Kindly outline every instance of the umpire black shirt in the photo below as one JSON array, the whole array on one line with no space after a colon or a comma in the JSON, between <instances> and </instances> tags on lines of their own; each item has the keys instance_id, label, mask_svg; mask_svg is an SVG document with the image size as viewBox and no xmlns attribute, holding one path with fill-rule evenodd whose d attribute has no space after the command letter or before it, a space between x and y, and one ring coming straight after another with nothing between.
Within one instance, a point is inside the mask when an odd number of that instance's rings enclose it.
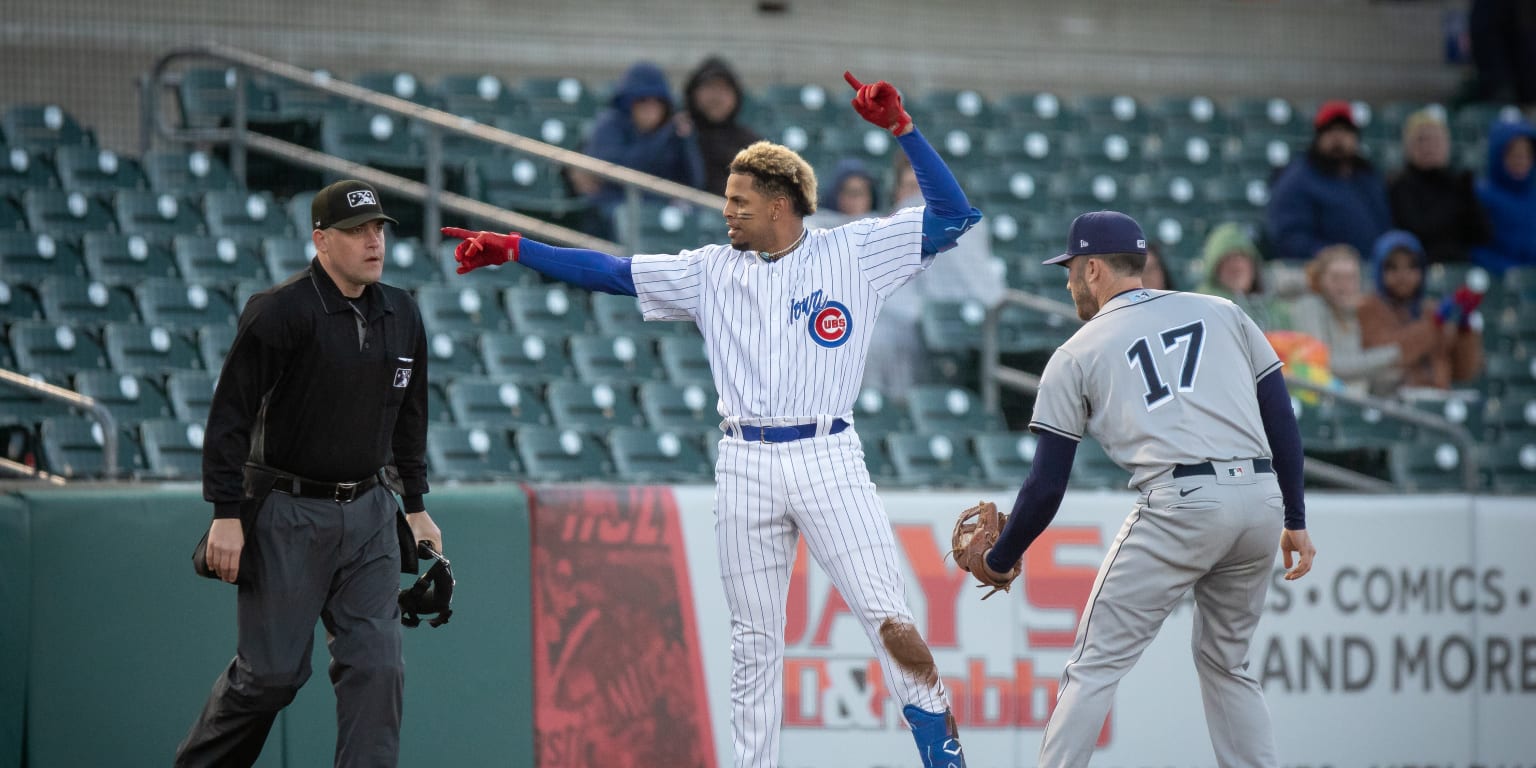
<instances>
[{"instance_id":1,"label":"umpire black shirt","mask_svg":"<svg viewBox=\"0 0 1536 768\"><path fill-rule=\"evenodd\" d=\"M405 511L424 511L423 495L427 492L425 450L427 423L427 341L419 311L408 292L382 284L369 285L359 299L345 298L316 258L309 268L248 299L216 387L205 432L203 455L203 497L215 506L215 518L238 517L243 496L243 465L249 460L302 477L327 482L350 482L368 478L393 458L403 485Z\"/></svg>"}]
</instances>

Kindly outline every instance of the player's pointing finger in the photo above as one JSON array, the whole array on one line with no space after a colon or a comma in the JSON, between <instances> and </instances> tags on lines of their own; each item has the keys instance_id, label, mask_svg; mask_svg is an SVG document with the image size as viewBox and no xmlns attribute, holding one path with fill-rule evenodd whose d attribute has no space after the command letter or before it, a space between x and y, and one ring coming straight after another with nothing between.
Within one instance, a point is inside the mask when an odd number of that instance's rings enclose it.
<instances>
[{"instance_id":1,"label":"player's pointing finger","mask_svg":"<svg viewBox=\"0 0 1536 768\"><path fill-rule=\"evenodd\" d=\"M844 78L847 83L856 90L862 88L863 84L854 76L851 73L851 71L845 71Z\"/></svg>"}]
</instances>

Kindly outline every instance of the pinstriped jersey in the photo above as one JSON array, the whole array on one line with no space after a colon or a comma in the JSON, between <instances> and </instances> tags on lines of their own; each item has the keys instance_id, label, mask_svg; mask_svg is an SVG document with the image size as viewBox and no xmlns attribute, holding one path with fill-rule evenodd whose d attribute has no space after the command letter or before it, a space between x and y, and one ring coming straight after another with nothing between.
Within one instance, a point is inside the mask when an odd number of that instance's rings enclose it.
<instances>
[{"instance_id":1,"label":"pinstriped jersey","mask_svg":"<svg viewBox=\"0 0 1536 768\"><path fill-rule=\"evenodd\" d=\"M1137 289L1116 296L1052 355L1043 372L1030 428L1079 440L1086 433L1096 438L1113 461L1133 473L1130 486L1136 487L1176 465L1270 456L1270 451L1257 400L1256 381L1280 367L1280 360L1255 323L1230 300L1200 294Z\"/></svg>"},{"instance_id":2,"label":"pinstriped jersey","mask_svg":"<svg viewBox=\"0 0 1536 768\"><path fill-rule=\"evenodd\" d=\"M923 208L908 208L885 218L862 219L836 228L810 230L800 247L773 262L727 245L711 245L673 255L635 255L631 271L645 320L693 320L702 331L723 417L751 424L807 423L821 416L849 418L861 383L875 319L886 298L928 265L921 253Z\"/></svg>"}]
</instances>

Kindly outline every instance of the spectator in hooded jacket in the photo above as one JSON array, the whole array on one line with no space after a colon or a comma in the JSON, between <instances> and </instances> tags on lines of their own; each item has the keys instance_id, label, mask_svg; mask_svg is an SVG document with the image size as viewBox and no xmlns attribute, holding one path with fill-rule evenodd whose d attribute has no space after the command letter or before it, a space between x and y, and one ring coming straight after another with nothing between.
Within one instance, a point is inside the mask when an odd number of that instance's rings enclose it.
<instances>
[{"instance_id":1,"label":"spectator in hooded jacket","mask_svg":"<svg viewBox=\"0 0 1536 768\"><path fill-rule=\"evenodd\" d=\"M1471 172L1451 167L1451 138L1442 111L1427 108L1413 113L1405 121L1402 134L1405 159L1404 167L1390 180L1388 189L1393 221L1400 228L1414 234L1423 245L1429 263L1460 263L1469 261L1471 248L1486 242L1490 236L1489 223L1474 189L1474 180Z\"/></svg>"},{"instance_id":2,"label":"spectator in hooded jacket","mask_svg":"<svg viewBox=\"0 0 1536 768\"><path fill-rule=\"evenodd\" d=\"M1391 230L1378 239L1372 254L1372 272L1377 293L1364 297L1357 312L1362 345L1366 350L1394 345L1398 350L1395 375L1378 377L1374 382L1375 394L1391 394L1400 387L1450 388L1453 383L1469 381L1479 375L1483 360L1482 339L1471 318L1481 298L1465 286L1443 299L1426 296L1425 268L1428 263L1424 248L1414 235L1404 230Z\"/></svg>"},{"instance_id":3,"label":"spectator in hooded jacket","mask_svg":"<svg viewBox=\"0 0 1536 768\"><path fill-rule=\"evenodd\" d=\"M1261 276L1261 258L1259 250L1241 225L1229 222L1215 226L1208 235L1202 250L1202 260L1206 267L1205 279L1197 289L1199 293L1222 297L1234 302L1250 316L1261 329L1266 331L1286 327L1288 321L1282 305L1264 294Z\"/></svg>"},{"instance_id":4,"label":"spectator in hooded jacket","mask_svg":"<svg viewBox=\"0 0 1536 768\"><path fill-rule=\"evenodd\" d=\"M875 216L878 205L877 182L870 170L862 161L856 158L847 158L837 162L830 183L821 188L817 212L807 219L807 227L831 228L862 218Z\"/></svg>"},{"instance_id":5,"label":"spectator in hooded jacket","mask_svg":"<svg viewBox=\"0 0 1536 768\"><path fill-rule=\"evenodd\" d=\"M1511 267L1536 265L1536 183L1536 174L1532 174L1533 152L1536 148L1536 128L1524 120L1496 122L1489 133L1487 168L1477 187L1477 193L1492 225L1492 238L1488 245L1473 249L1473 261L1497 277Z\"/></svg>"},{"instance_id":6,"label":"spectator in hooded jacket","mask_svg":"<svg viewBox=\"0 0 1536 768\"><path fill-rule=\"evenodd\" d=\"M737 121L743 104L743 90L734 72L725 60L715 55L703 60L690 76L685 88L686 110L694 128L702 157L704 178L703 190L722 195L728 177L730 164L740 150L763 138L750 128Z\"/></svg>"},{"instance_id":7,"label":"spectator in hooded jacket","mask_svg":"<svg viewBox=\"0 0 1536 768\"><path fill-rule=\"evenodd\" d=\"M590 156L695 188L703 185L703 163L696 135L689 121L675 115L675 103L664 73L654 64L640 61L629 68L615 89L610 106L598 116L582 151ZM585 173L573 172L570 176L573 188L588 197L597 215L588 228L589 232L602 236L613 236L615 211L625 202L623 185L597 179Z\"/></svg>"},{"instance_id":8,"label":"spectator in hooded jacket","mask_svg":"<svg viewBox=\"0 0 1536 768\"><path fill-rule=\"evenodd\" d=\"M1391 228L1391 215L1383 179L1359 152L1359 130L1347 101L1325 101L1314 117L1314 138L1306 154L1291 161L1274 182L1267 213L1269 233L1277 251L1271 256L1294 263L1308 262L1322 247L1340 243L1349 244L1359 253L1369 252L1377 236Z\"/></svg>"}]
</instances>

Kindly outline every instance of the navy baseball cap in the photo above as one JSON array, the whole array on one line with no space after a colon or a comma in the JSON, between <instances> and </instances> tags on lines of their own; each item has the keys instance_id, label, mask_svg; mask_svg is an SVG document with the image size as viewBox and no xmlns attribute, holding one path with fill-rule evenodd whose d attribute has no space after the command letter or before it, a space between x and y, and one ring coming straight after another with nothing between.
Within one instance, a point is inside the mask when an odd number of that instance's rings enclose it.
<instances>
[{"instance_id":1,"label":"navy baseball cap","mask_svg":"<svg viewBox=\"0 0 1536 768\"><path fill-rule=\"evenodd\" d=\"M346 229L379 219L398 225L397 221L384 214L377 192L370 184L357 180L342 180L328 186L318 192L311 202L311 213L314 229Z\"/></svg>"},{"instance_id":2,"label":"navy baseball cap","mask_svg":"<svg viewBox=\"0 0 1536 768\"><path fill-rule=\"evenodd\" d=\"M1114 253L1146 253L1146 238L1139 224L1129 216L1115 211L1098 211L1082 214L1075 218L1070 227L1066 252L1046 260L1042 264L1062 264L1079 255L1098 255Z\"/></svg>"}]
</instances>

